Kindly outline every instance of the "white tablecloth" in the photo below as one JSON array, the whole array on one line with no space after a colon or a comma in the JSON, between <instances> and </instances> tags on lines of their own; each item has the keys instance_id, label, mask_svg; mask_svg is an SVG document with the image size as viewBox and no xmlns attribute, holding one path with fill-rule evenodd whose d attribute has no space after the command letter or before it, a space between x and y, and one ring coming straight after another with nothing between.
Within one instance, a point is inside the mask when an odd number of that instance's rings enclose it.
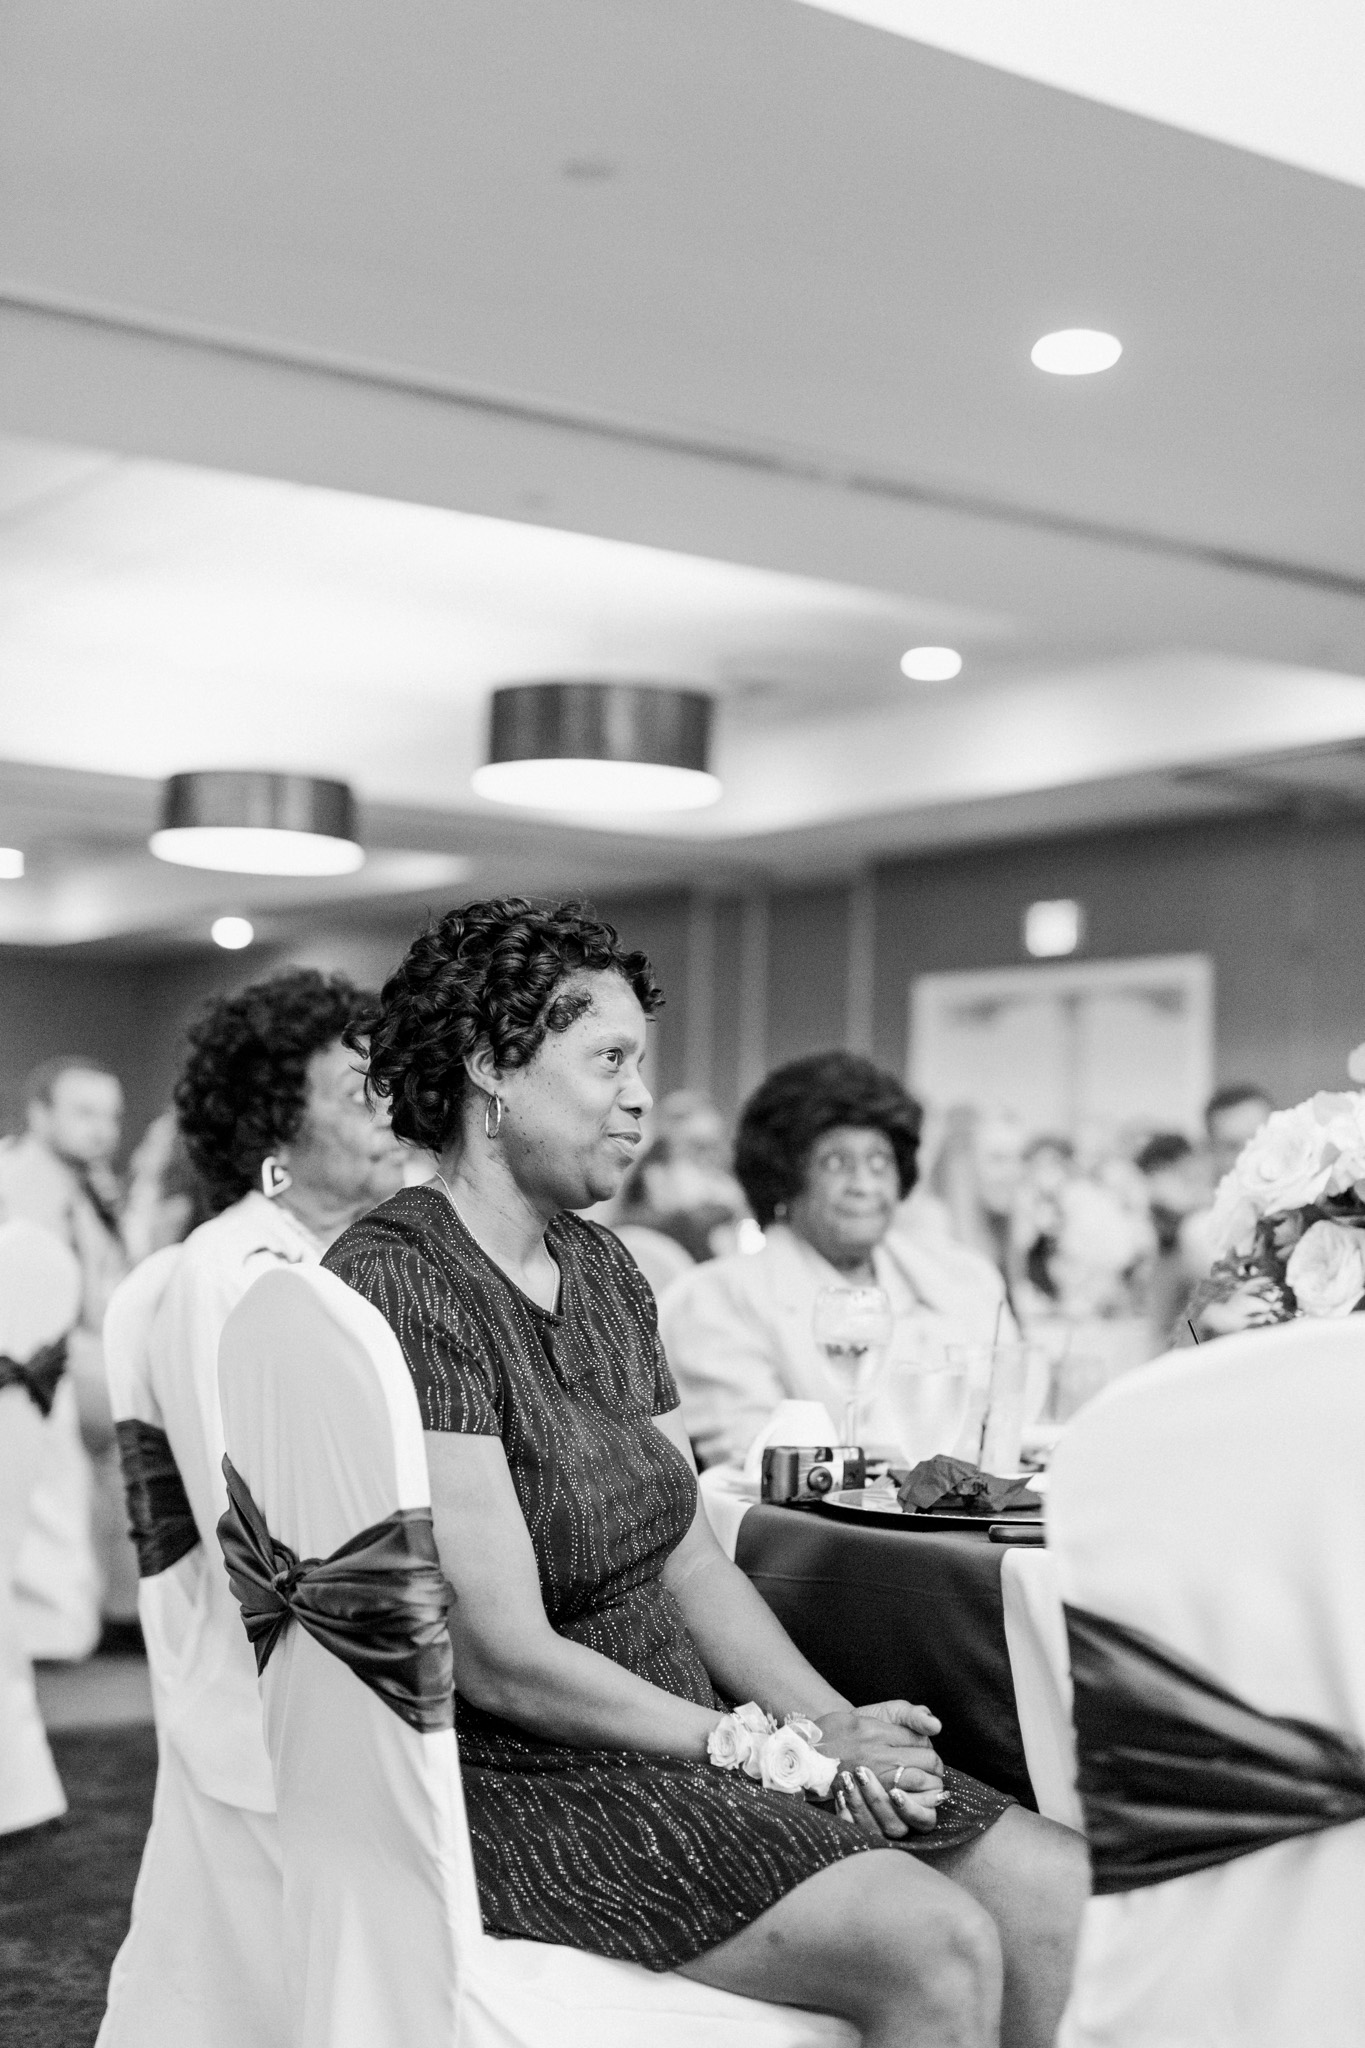
<instances>
[{"instance_id":1,"label":"white tablecloth","mask_svg":"<svg viewBox=\"0 0 1365 2048\"><path fill-rule=\"evenodd\" d=\"M1064 1620L1053 1561L1046 1549L1008 1545L1001 1558L1001 1583L1005 1633L1027 1766L1040 1812L1077 1830L1082 1825L1075 1785L1075 1762L1071 1718L1071 1687ZM718 1542L733 1560L744 1515L757 1503L757 1489L733 1467L715 1466L700 1475L701 1496Z\"/></svg>"}]
</instances>

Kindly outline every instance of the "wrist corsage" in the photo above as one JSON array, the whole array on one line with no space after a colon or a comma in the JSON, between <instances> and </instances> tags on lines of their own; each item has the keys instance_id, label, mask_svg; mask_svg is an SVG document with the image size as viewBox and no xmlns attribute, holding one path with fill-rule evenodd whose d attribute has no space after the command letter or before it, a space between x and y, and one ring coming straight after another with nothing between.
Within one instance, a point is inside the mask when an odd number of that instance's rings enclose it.
<instances>
[{"instance_id":1,"label":"wrist corsage","mask_svg":"<svg viewBox=\"0 0 1365 2048\"><path fill-rule=\"evenodd\" d=\"M827 1799L839 1767L838 1760L822 1756L814 1746L823 1738L821 1728L808 1718L791 1714L781 1726L755 1702L749 1702L726 1714L708 1736L707 1753L711 1764L724 1770L739 1770L768 1790Z\"/></svg>"}]
</instances>

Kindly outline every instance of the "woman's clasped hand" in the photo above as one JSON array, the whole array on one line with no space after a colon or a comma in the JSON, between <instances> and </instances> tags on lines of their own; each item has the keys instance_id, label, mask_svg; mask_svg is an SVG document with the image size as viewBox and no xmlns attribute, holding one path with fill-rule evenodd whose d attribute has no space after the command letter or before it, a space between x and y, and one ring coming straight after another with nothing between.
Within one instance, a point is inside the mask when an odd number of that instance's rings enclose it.
<instances>
[{"instance_id":1,"label":"woman's clasped hand","mask_svg":"<svg viewBox=\"0 0 1365 2048\"><path fill-rule=\"evenodd\" d=\"M943 1764L932 1744L942 1725L929 1709L898 1699L866 1706L826 1712L821 1718L821 1752L839 1758L841 1769L835 1787L836 1813L865 1832L894 1839L933 1830L944 1791Z\"/></svg>"}]
</instances>

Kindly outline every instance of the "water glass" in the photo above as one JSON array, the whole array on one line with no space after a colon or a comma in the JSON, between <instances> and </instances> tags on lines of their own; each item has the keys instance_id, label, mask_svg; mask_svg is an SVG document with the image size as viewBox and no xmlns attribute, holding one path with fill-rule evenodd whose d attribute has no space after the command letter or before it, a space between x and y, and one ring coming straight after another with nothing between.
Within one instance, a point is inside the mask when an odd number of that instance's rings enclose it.
<instances>
[{"instance_id":1,"label":"water glass","mask_svg":"<svg viewBox=\"0 0 1365 2048\"><path fill-rule=\"evenodd\" d=\"M816 1297L812 1321L813 1337L839 1380L844 1393L841 1442L852 1447L858 1443L859 1407L871 1390L889 1349L894 1323L890 1301L882 1287L874 1286L833 1286L822 1289Z\"/></svg>"},{"instance_id":2,"label":"water glass","mask_svg":"<svg viewBox=\"0 0 1365 2048\"><path fill-rule=\"evenodd\" d=\"M983 1469L1005 1475L1019 1470L1032 1349L1023 1343L1004 1344L948 1345L948 1359L962 1370L967 1385L964 1422L953 1454Z\"/></svg>"}]
</instances>

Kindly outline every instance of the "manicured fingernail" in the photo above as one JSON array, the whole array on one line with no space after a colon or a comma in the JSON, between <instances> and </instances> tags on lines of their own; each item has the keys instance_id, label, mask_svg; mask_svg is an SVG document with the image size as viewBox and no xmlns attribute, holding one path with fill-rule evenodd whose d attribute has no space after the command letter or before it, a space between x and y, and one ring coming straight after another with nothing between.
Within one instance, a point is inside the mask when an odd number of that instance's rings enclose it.
<instances>
[{"instance_id":1,"label":"manicured fingernail","mask_svg":"<svg viewBox=\"0 0 1365 2048\"><path fill-rule=\"evenodd\" d=\"M872 1782L874 1775L870 1768L865 1766L856 1767L856 1776L863 1784L869 1784Z\"/></svg>"},{"instance_id":2,"label":"manicured fingernail","mask_svg":"<svg viewBox=\"0 0 1365 2048\"><path fill-rule=\"evenodd\" d=\"M856 1789L853 1774L850 1772L843 1772L840 1776L840 1781L846 1793L851 1793Z\"/></svg>"}]
</instances>

